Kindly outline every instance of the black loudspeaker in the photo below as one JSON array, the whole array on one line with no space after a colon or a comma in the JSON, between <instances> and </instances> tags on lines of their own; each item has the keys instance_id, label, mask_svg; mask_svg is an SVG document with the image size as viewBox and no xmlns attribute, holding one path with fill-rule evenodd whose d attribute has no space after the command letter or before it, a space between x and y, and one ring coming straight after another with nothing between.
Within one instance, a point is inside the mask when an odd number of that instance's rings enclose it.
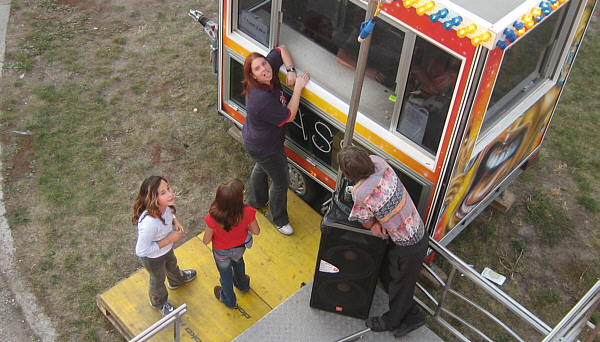
<instances>
[{"instance_id":1,"label":"black loudspeaker","mask_svg":"<svg viewBox=\"0 0 600 342\"><path fill-rule=\"evenodd\" d=\"M380 269L386 250L386 240L375 236L367 229L354 222L347 221L347 208L350 204L340 200L340 195L334 194L330 207L322 222L321 229L321 237L310 301L310 307L362 319L367 319L369 313L378 279Z\"/></svg>"}]
</instances>

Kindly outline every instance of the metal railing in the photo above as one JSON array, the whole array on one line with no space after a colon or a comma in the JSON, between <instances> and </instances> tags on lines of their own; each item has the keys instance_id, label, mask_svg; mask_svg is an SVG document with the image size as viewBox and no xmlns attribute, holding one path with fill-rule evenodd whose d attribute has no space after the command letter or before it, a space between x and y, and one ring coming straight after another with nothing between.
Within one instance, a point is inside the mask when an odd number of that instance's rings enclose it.
<instances>
[{"instance_id":1,"label":"metal railing","mask_svg":"<svg viewBox=\"0 0 600 342\"><path fill-rule=\"evenodd\" d=\"M591 330L590 342L598 333L598 327L588 321L597 308L600 302L600 280L594 286L554 329L549 326L536 316L472 268L446 248L431 238L429 246L436 254L436 259L441 257L450 264L451 269L445 282L429 265L424 265L425 270L441 285L441 294L437 300L421 283L417 283L417 287L427 300L433 304L431 307L415 295L415 300L438 322L446 329L462 341L471 341L457 327L448 322L443 316L446 315L470 332L476 334L477 340L494 341L474 325L468 322L466 318L450 310L447 304L449 296L451 296L479 311L483 317L494 323L515 340L520 341L526 341L516 331L487 309L452 288L457 272L466 278L492 298L503 307L511 312L529 327L540 333L544 341L576 341L586 326Z\"/></svg>"},{"instance_id":2,"label":"metal railing","mask_svg":"<svg viewBox=\"0 0 600 342\"><path fill-rule=\"evenodd\" d=\"M600 302L600 281L598 281L567 315L563 319L542 342L572 341L576 340L580 335L583 330L587 327L592 331L586 342L590 342L600 333L600 323L595 326L589 321L591 316L596 310Z\"/></svg>"},{"instance_id":3,"label":"metal railing","mask_svg":"<svg viewBox=\"0 0 600 342\"><path fill-rule=\"evenodd\" d=\"M427 300L432 303L432 307L428 306L418 295L414 297L418 304L432 316L440 325L462 341L471 341L468 337L460 331L459 325L477 336L475 340L495 341L482 331L482 326L489 327L488 321L493 322L515 340L520 341L526 341L506 323L482 306L452 288L453 282L458 271L477 287L490 296L504 308L509 310L529 327L541 335L540 340L544 342L567 342L578 341L585 328L590 329L585 342L591 342L600 334L600 324L593 325L589 320L600 304L600 280L595 284L588 292L571 310L557 326L553 329L481 275L450 251L431 238L428 246L437 253L436 260L441 257L450 264L451 269L447 280L443 280L430 266L424 264L424 268L435 280L440 286L439 300L421 284L417 282L417 287ZM480 316L488 319L484 321L474 317L469 318L478 320L480 328L468 322L465 317L451 311L448 307L448 297L453 296L480 312ZM367 328L338 340L335 342L344 342L355 341L371 330ZM441 316L446 315L459 324L455 326ZM530 336L527 341L532 340Z\"/></svg>"},{"instance_id":4,"label":"metal railing","mask_svg":"<svg viewBox=\"0 0 600 342\"><path fill-rule=\"evenodd\" d=\"M142 342L148 340L172 324L174 325L174 339L170 342L180 342L181 318L183 315L187 313L186 309L187 305L183 304L168 315L164 317L160 320L132 339L131 338L130 342Z\"/></svg>"}]
</instances>

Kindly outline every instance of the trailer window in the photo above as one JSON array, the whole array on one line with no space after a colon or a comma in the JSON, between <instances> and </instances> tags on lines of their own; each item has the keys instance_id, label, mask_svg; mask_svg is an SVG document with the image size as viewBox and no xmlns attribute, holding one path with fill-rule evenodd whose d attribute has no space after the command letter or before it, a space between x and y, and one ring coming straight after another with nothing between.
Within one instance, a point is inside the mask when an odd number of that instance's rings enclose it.
<instances>
[{"instance_id":1,"label":"trailer window","mask_svg":"<svg viewBox=\"0 0 600 342\"><path fill-rule=\"evenodd\" d=\"M238 5L238 10L237 25L238 29L259 42L265 46L269 46L269 41L271 21L271 0L262 1L258 0L239 0Z\"/></svg>"},{"instance_id":2,"label":"trailer window","mask_svg":"<svg viewBox=\"0 0 600 342\"><path fill-rule=\"evenodd\" d=\"M302 102L299 107L298 112L294 121L286 125L286 135L289 140L310 157L307 158L319 162L333 172L337 172L338 167L337 162L337 153L341 148L341 143L345 133L322 118L322 115L318 115L309 107ZM289 91L286 87L286 92L289 97Z\"/></svg>"},{"instance_id":3,"label":"trailer window","mask_svg":"<svg viewBox=\"0 0 600 342\"><path fill-rule=\"evenodd\" d=\"M510 107L532 93L543 80L551 78L556 68L556 63L550 63L553 52L562 41L557 38L561 32L560 27L569 4L568 3L551 16L537 25L529 32L505 51L495 84L482 125L482 136L494 125L510 113Z\"/></svg>"},{"instance_id":4,"label":"trailer window","mask_svg":"<svg viewBox=\"0 0 600 342\"><path fill-rule=\"evenodd\" d=\"M308 156L306 159L313 162L317 161L328 168L331 172L337 172L339 168L337 161L337 154L342 147L342 142L344 138L344 131L339 129L334 125L323 119L323 115L301 101L295 121L286 125L286 133L287 141L292 143L296 149L298 149ZM392 165L416 205L420 203L424 190L424 185ZM291 96L291 91L285 87L286 95ZM420 213L424 215L424 208L420 208ZM354 141L353 144L363 146L359 143Z\"/></svg>"},{"instance_id":5,"label":"trailer window","mask_svg":"<svg viewBox=\"0 0 600 342\"><path fill-rule=\"evenodd\" d=\"M438 149L458 77L461 61L438 47L418 37L415 43L408 79L404 92L401 111L397 126L397 131L431 153L435 155Z\"/></svg>"},{"instance_id":6,"label":"trailer window","mask_svg":"<svg viewBox=\"0 0 600 342\"><path fill-rule=\"evenodd\" d=\"M397 73L404 40L404 33L382 20L377 22L372 34L365 72L366 76L381 84L391 92L395 91ZM365 10L355 11L353 15L354 26L352 31L340 47L337 54L338 61L342 64L352 69L356 68L359 51L361 43L358 40L360 23L364 20Z\"/></svg>"},{"instance_id":7,"label":"trailer window","mask_svg":"<svg viewBox=\"0 0 600 342\"><path fill-rule=\"evenodd\" d=\"M230 79L228 93L228 98L241 108L245 108L245 95L242 95L243 89L243 85L242 83L244 79L243 64L239 62L232 58L228 58L229 64L228 70Z\"/></svg>"},{"instance_id":8,"label":"trailer window","mask_svg":"<svg viewBox=\"0 0 600 342\"><path fill-rule=\"evenodd\" d=\"M437 155L462 63L459 58L381 14L370 37L370 44L359 105L359 112L371 119L371 127L378 125L386 129L393 138L400 137L409 144L414 144L426 154ZM358 40L361 24L365 19L366 7L363 2L352 0L282 0L283 19L280 28L280 43L286 45L293 57L296 68L311 75L311 79L333 95L349 104L353 101L352 95L357 59L360 47Z\"/></svg>"},{"instance_id":9,"label":"trailer window","mask_svg":"<svg viewBox=\"0 0 600 342\"><path fill-rule=\"evenodd\" d=\"M296 67L311 74L311 79L328 89L338 97L350 104L355 69L360 45L358 41L360 24L365 20L366 9L360 2L331 0L282 0L283 22L280 31L280 42L286 45L292 54ZM380 125L390 129L395 103L388 98L395 93L398 69L404 40L405 32L387 22L384 18L379 18L372 34L359 110Z\"/></svg>"},{"instance_id":10,"label":"trailer window","mask_svg":"<svg viewBox=\"0 0 600 342\"><path fill-rule=\"evenodd\" d=\"M314 1L282 0L283 23L287 26L308 39L308 41L317 45L325 51L335 55L341 43L349 32L347 25L341 17L344 17L340 12L341 6L335 1Z\"/></svg>"}]
</instances>

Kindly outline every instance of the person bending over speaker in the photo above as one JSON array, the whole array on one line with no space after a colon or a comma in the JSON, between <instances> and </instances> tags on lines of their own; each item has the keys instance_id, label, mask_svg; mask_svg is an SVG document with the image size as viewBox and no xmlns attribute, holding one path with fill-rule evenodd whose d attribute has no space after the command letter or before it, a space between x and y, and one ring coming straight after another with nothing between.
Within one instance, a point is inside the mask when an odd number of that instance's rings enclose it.
<instances>
[{"instance_id":1,"label":"person bending over speaker","mask_svg":"<svg viewBox=\"0 0 600 342\"><path fill-rule=\"evenodd\" d=\"M379 276L389 296L389 310L381 316L368 318L365 323L374 332L397 330L395 337L403 336L425 324L425 319L413 297L417 279L427 251L429 238L425 231L423 222L409 194L394 171L384 159L378 156L370 155L362 148L355 146L346 146L337 154L337 160L341 170L347 179L357 181L352 193L354 204L348 220L358 221L375 235L383 238L388 234L391 240L387 247L383 265Z\"/></svg>"}]
</instances>

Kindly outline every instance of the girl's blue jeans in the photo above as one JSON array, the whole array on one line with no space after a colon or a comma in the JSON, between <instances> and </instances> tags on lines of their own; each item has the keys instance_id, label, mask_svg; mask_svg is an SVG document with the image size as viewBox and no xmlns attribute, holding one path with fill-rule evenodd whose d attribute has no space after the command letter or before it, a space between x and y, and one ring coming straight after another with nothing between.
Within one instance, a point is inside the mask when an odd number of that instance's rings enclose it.
<instances>
[{"instance_id":1,"label":"girl's blue jeans","mask_svg":"<svg viewBox=\"0 0 600 342\"><path fill-rule=\"evenodd\" d=\"M213 249L213 254L215 262L220 274L221 292L220 297L220 301L224 303L227 307L232 308L236 307L236 296L233 289L234 286L244 293L250 289L249 285L250 277L245 274L245 264L243 259L243 255L246 248L242 246L229 249L221 250Z\"/></svg>"}]
</instances>

